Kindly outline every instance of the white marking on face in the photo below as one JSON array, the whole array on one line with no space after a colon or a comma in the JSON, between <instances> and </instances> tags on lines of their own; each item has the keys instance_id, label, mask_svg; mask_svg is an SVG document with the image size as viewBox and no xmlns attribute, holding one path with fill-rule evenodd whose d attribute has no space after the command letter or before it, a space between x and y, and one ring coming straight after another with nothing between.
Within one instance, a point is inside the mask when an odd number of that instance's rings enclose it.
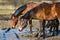
<instances>
[{"instance_id":1,"label":"white marking on face","mask_svg":"<svg viewBox=\"0 0 60 40\"><path fill-rule=\"evenodd\" d=\"M17 28L20 30L22 30L22 27Z\"/></svg>"},{"instance_id":2,"label":"white marking on face","mask_svg":"<svg viewBox=\"0 0 60 40\"><path fill-rule=\"evenodd\" d=\"M14 27L14 26L13 25L13 27Z\"/></svg>"}]
</instances>

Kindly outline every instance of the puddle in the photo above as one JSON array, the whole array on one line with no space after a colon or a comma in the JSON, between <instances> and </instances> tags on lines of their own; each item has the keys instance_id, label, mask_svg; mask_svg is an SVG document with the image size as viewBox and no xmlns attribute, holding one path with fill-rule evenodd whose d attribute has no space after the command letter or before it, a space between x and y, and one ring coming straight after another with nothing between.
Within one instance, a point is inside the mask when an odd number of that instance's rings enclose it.
<instances>
[{"instance_id":1,"label":"puddle","mask_svg":"<svg viewBox=\"0 0 60 40\"><path fill-rule=\"evenodd\" d=\"M23 37L19 35L26 35L30 34L30 30L28 28L27 30L25 29L21 32L16 29L12 29L8 31L7 32L8 29L4 30L0 30L0 40L35 40L37 38L31 37ZM33 30L33 33L37 33L37 31L35 30ZM58 35L59 37L60 35L60 29Z\"/></svg>"},{"instance_id":2,"label":"puddle","mask_svg":"<svg viewBox=\"0 0 60 40\"><path fill-rule=\"evenodd\" d=\"M24 30L21 32L16 29L11 29L10 31L7 32L8 29L5 30L0 30L0 38L1 40L35 40L35 38L32 38L32 37L22 37L20 35L27 35L30 34L30 30L28 29L27 30ZM33 33L36 33L36 31L33 30ZM19 35L18 35L19 34Z\"/></svg>"}]
</instances>

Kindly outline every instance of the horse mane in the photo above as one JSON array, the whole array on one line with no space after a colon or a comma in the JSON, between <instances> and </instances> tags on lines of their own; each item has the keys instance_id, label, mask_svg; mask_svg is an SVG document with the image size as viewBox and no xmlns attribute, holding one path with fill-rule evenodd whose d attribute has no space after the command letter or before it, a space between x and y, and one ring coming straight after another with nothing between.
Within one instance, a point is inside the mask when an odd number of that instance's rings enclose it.
<instances>
[{"instance_id":1,"label":"horse mane","mask_svg":"<svg viewBox=\"0 0 60 40\"><path fill-rule=\"evenodd\" d=\"M26 4L20 7L15 11L13 15L16 17L17 16L19 16L22 11L26 9L25 8L28 6Z\"/></svg>"},{"instance_id":2,"label":"horse mane","mask_svg":"<svg viewBox=\"0 0 60 40\"><path fill-rule=\"evenodd\" d=\"M19 19L30 19L31 17L30 13L32 10L32 9L29 11L24 15Z\"/></svg>"},{"instance_id":3,"label":"horse mane","mask_svg":"<svg viewBox=\"0 0 60 40\"><path fill-rule=\"evenodd\" d=\"M13 15L16 17L17 17L22 14L20 13L25 10L27 6L26 4L34 3L37 3L35 2L31 2L27 3L24 5L20 7L17 9L16 10ZM43 8L43 5L41 4L46 4L46 2L41 2L38 4L42 5Z\"/></svg>"},{"instance_id":4,"label":"horse mane","mask_svg":"<svg viewBox=\"0 0 60 40\"><path fill-rule=\"evenodd\" d=\"M37 6L27 12L25 12L27 13L20 18L21 20L22 18L25 19L30 19L31 17L31 11L36 10L37 7L41 5L41 4Z\"/></svg>"},{"instance_id":5,"label":"horse mane","mask_svg":"<svg viewBox=\"0 0 60 40\"><path fill-rule=\"evenodd\" d=\"M17 17L22 14L20 13L25 10L27 6L27 4L31 4L32 3L36 4L36 2L30 2L28 3L27 3L17 9L16 10L13 15L16 17Z\"/></svg>"}]
</instances>

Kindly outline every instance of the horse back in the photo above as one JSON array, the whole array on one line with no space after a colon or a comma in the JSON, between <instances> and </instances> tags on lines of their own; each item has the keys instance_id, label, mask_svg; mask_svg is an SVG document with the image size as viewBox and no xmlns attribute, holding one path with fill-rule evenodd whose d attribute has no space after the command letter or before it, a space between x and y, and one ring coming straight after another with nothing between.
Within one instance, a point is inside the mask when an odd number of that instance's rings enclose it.
<instances>
[{"instance_id":1,"label":"horse back","mask_svg":"<svg viewBox=\"0 0 60 40\"><path fill-rule=\"evenodd\" d=\"M53 4L48 3L44 3L43 10L44 8L45 19L48 20L52 19L52 20L56 18L57 14L55 9L55 5L52 3Z\"/></svg>"},{"instance_id":2,"label":"horse back","mask_svg":"<svg viewBox=\"0 0 60 40\"><path fill-rule=\"evenodd\" d=\"M48 19L46 20L54 19L57 14L56 13L55 9L55 5L48 3L43 3L41 4L37 7L34 9L34 14L32 14L36 16L33 16L41 19ZM33 13L33 12L32 11L32 13Z\"/></svg>"}]
</instances>

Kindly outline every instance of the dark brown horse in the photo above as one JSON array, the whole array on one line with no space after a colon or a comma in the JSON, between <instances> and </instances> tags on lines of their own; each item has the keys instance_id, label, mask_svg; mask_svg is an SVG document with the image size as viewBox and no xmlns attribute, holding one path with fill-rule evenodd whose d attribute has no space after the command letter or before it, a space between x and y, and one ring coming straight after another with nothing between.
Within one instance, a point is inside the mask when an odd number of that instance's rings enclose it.
<instances>
[{"instance_id":1,"label":"dark brown horse","mask_svg":"<svg viewBox=\"0 0 60 40\"><path fill-rule=\"evenodd\" d=\"M40 4L33 2L29 2L31 3L28 3L18 8L11 17L12 18L11 21L11 27L14 28L15 28L16 25L18 21L18 19L20 15L24 15L26 12L39 5ZM32 20L29 20L30 28L31 34L32 32Z\"/></svg>"},{"instance_id":2,"label":"dark brown horse","mask_svg":"<svg viewBox=\"0 0 60 40\"><path fill-rule=\"evenodd\" d=\"M38 19L40 23L40 30L41 30L41 27L42 27L42 23L44 20L54 20L57 17L57 14L55 9L55 5L52 4L46 3L45 2L42 3L40 5L32 9L26 13L25 15L21 17L21 20L20 20L20 26L19 26L19 30L23 30L23 29L26 25L23 26L24 23L27 24L27 22L25 22L24 20L27 19L27 21L31 19ZM40 38L40 33L39 33L39 36L38 37ZM43 25L43 30L45 30ZM43 31L44 34L45 36L45 32ZM22 21L22 18L23 18L23 21ZM23 26L23 27L22 26ZM40 31L39 32L40 32ZM44 37L44 36L43 37Z\"/></svg>"}]
</instances>

